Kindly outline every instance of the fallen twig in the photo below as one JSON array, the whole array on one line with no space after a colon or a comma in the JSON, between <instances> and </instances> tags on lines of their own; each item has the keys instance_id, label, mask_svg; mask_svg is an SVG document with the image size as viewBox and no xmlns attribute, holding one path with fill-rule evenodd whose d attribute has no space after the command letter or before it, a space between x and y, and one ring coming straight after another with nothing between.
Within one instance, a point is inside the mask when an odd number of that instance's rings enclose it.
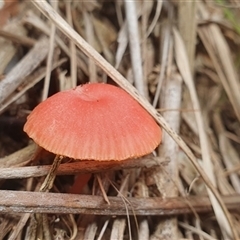
<instances>
[{"instance_id":1,"label":"fallen twig","mask_svg":"<svg viewBox=\"0 0 240 240\"><path fill-rule=\"evenodd\" d=\"M121 161L101 161L101 167L98 161L78 161L70 163L61 164L58 169L57 175L72 175L80 173L95 173L109 170L113 171L114 170L126 169L127 168L146 167L148 168L156 166L162 163L167 163L167 159L162 159L158 157L149 157L151 156L137 159L132 159L120 162ZM44 166L36 166L20 167L0 168L0 179L15 179L20 178L39 177L47 175L52 165L46 165Z\"/></svg>"},{"instance_id":2,"label":"fallen twig","mask_svg":"<svg viewBox=\"0 0 240 240\"><path fill-rule=\"evenodd\" d=\"M109 197L110 205L106 203L104 199L100 196L53 193L38 192L16 191L0 190L0 213L40 213L83 214L106 215L112 216L121 215L126 215L126 210L125 205L120 197ZM192 213L192 208L199 213L209 212L212 211L211 202L207 196L191 196L186 198L180 197L163 199L158 197L154 198L127 198L127 207L134 210L134 212L130 210L129 215L143 215L147 216L152 215L162 216L167 215L173 215L188 214ZM229 210L239 209L240 197L239 195L233 195L229 196L221 196Z\"/></svg>"}]
</instances>

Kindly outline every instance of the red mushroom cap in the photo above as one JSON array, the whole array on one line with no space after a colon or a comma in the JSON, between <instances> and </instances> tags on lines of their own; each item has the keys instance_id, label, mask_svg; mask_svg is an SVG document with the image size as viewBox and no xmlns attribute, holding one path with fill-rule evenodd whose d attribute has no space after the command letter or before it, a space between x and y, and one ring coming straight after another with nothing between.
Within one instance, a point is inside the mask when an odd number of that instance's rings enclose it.
<instances>
[{"instance_id":1,"label":"red mushroom cap","mask_svg":"<svg viewBox=\"0 0 240 240\"><path fill-rule=\"evenodd\" d=\"M155 121L139 103L135 100L126 92L120 88L112 85L100 83L91 83L79 86L73 89L57 93L38 105L30 114L24 127L24 131L38 144L47 150L56 154L65 156L76 159L88 160L121 160L143 156L153 151L161 141L161 130Z\"/></svg>"}]
</instances>

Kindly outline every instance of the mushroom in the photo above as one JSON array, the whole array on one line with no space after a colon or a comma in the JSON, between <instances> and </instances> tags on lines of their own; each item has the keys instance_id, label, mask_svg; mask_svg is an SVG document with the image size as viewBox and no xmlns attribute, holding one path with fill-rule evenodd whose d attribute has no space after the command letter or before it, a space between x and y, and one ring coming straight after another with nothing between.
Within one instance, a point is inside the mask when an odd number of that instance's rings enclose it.
<instances>
[{"instance_id":1,"label":"mushroom","mask_svg":"<svg viewBox=\"0 0 240 240\"><path fill-rule=\"evenodd\" d=\"M111 160L118 161L132 158L136 158L150 153L160 144L162 132L160 128L155 121L140 104L121 88L109 84L99 83L91 83L82 85L72 89L57 93L41 103L31 112L24 127L24 131L39 145L45 149L60 156L64 156L75 159L84 160L109 161Z\"/></svg>"}]
</instances>

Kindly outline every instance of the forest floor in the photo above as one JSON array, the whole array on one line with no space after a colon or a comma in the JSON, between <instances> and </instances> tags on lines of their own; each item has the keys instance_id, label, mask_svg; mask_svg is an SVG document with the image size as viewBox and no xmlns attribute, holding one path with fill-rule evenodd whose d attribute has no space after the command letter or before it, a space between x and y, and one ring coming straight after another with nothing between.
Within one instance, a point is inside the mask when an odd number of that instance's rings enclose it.
<instances>
[{"instance_id":1,"label":"forest floor","mask_svg":"<svg viewBox=\"0 0 240 240\"><path fill-rule=\"evenodd\" d=\"M240 5L236 0L194 1L127 1L49 1L4 1L0 2L0 240L34 240L123 239L155 240L196 239L240 239L240 84ZM40 103L54 94L90 82L101 82L116 85L122 88L136 100L156 121L163 131L161 144L151 154L139 158L120 161L83 161L65 157L58 168L52 165L55 155L36 145L23 130L29 114ZM113 125L111 118L105 120Z\"/></svg>"}]
</instances>

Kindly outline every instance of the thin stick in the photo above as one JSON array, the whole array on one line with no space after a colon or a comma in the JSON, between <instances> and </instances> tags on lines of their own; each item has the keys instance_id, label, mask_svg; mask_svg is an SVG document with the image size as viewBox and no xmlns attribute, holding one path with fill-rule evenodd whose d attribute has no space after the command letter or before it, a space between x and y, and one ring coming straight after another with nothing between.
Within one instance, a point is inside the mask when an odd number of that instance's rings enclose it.
<instances>
[{"instance_id":1,"label":"thin stick","mask_svg":"<svg viewBox=\"0 0 240 240\"><path fill-rule=\"evenodd\" d=\"M56 31L56 26L52 21L51 23L51 29L49 43L49 50L48 54L47 61L46 75L44 81L44 85L42 97L42 101L45 101L43 100L47 99L49 90L50 80L52 68L53 57L55 46L54 47ZM51 3L52 4L54 9L56 10L58 5L58 0L52 0Z\"/></svg>"},{"instance_id":2,"label":"thin stick","mask_svg":"<svg viewBox=\"0 0 240 240\"><path fill-rule=\"evenodd\" d=\"M72 214L82 214L118 216L121 215L126 215L126 208L121 197L108 197L111 204L111 206L104 201L102 196L54 193L48 192L36 192L0 190L0 213L35 213ZM185 214L193 214L192 208L199 213L203 213L212 212L212 207L208 196L190 196L186 198L184 197L167 198L163 199L159 197L152 198L126 198L125 203L129 209L135 210L127 213L131 215L154 216L169 216ZM222 198L229 209L235 211L239 209L240 199L240 195L238 194L227 196L222 196ZM192 206L188 206L190 202Z\"/></svg>"},{"instance_id":3,"label":"thin stick","mask_svg":"<svg viewBox=\"0 0 240 240\"><path fill-rule=\"evenodd\" d=\"M77 161L70 163L65 163L60 165L57 171L56 175L73 175L81 173L97 173L106 171L110 170L112 171L117 170L134 168L141 167L152 168L150 167L162 166L163 168L163 164L168 164L168 160L156 157L145 157L137 159L131 159L120 162L116 161L112 162L106 161L101 161L101 168L98 161ZM47 175L50 170L51 165L45 165L41 166L36 166L18 167L14 167L0 168L0 179L19 179L33 177L39 177Z\"/></svg>"},{"instance_id":4,"label":"thin stick","mask_svg":"<svg viewBox=\"0 0 240 240\"><path fill-rule=\"evenodd\" d=\"M102 181L99 175L97 174L96 173L97 180L100 188L103 195L104 200L108 203L107 204L111 205L110 204L110 202L107 195L103 186Z\"/></svg>"}]
</instances>

